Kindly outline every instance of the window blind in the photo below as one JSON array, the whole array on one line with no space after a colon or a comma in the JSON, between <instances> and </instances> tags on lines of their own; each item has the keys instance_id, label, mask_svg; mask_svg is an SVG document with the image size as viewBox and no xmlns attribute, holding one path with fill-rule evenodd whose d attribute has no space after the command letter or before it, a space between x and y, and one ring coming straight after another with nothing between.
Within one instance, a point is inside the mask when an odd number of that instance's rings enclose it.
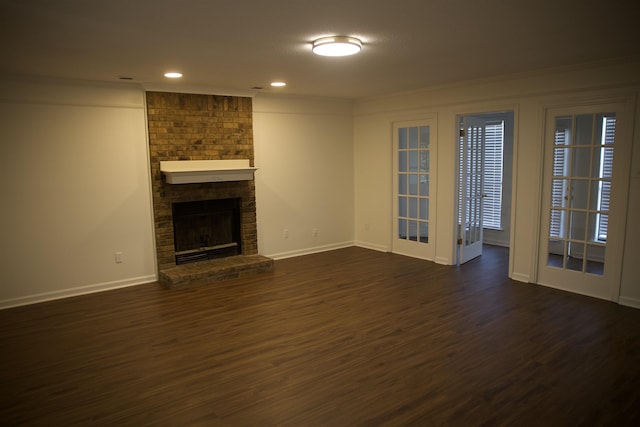
<instances>
[{"instance_id":1,"label":"window blind","mask_svg":"<svg viewBox=\"0 0 640 427\"><path fill-rule=\"evenodd\" d=\"M558 208L565 206L564 200L568 190L563 179L555 179L566 177L568 165L567 151L564 147L569 144L569 129L563 128L555 129L554 138L553 168L552 193L552 202L550 206ZM550 228L549 237L563 237L564 224L562 211L557 209L552 209L550 216Z\"/></svg>"},{"instance_id":2,"label":"window blind","mask_svg":"<svg viewBox=\"0 0 640 427\"><path fill-rule=\"evenodd\" d=\"M503 158L504 136L504 121L495 121L486 123L485 130L484 188L483 209L483 227L490 229L502 229L502 198L503 176Z\"/></svg>"},{"instance_id":3,"label":"window blind","mask_svg":"<svg viewBox=\"0 0 640 427\"><path fill-rule=\"evenodd\" d=\"M600 162L599 181L598 208L596 235L596 239L606 243L608 227L608 212L610 207L611 185L611 180L613 168L613 147L615 136L616 117L603 116L603 131L600 152L601 150Z\"/></svg>"}]
</instances>

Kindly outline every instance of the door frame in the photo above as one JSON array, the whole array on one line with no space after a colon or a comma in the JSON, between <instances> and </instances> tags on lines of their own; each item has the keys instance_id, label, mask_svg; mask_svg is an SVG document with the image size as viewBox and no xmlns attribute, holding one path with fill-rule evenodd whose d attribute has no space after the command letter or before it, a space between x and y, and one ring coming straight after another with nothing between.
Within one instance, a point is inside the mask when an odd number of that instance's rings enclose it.
<instances>
[{"instance_id":1,"label":"door frame","mask_svg":"<svg viewBox=\"0 0 640 427\"><path fill-rule=\"evenodd\" d=\"M513 114L512 166L511 187L511 201L509 221L510 223L508 277L513 279L514 265L514 252L516 248L515 232L517 229L516 221L517 222L515 201L517 200L518 178L519 140L519 116L520 112L519 104L503 103L488 103L480 105L475 104L473 105L459 107L452 112L451 126L453 138L454 149L452 161L453 161L451 178L454 182L455 194L452 213L456 218L452 223L450 238L452 243L452 252L451 254L452 264L456 264L458 259L458 226L457 222L458 204L458 197L459 155L458 151L459 137L459 124L457 118L460 116L490 114L500 112L509 112ZM519 278L515 280L523 280Z\"/></svg>"}]
</instances>

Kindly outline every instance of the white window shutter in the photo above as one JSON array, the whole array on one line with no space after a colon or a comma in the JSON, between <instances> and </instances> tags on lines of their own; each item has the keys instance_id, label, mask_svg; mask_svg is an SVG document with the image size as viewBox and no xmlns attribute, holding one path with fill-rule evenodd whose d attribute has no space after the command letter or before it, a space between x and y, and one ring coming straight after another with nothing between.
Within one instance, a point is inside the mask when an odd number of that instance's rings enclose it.
<instances>
[{"instance_id":1,"label":"white window shutter","mask_svg":"<svg viewBox=\"0 0 640 427\"><path fill-rule=\"evenodd\" d=\"M484 177L483 221L483 227L489 229L502 229L502 198L503 176L503 157L504 135L504 121L494 121L486 123L485 130L485 154Z\"/></svg>"}]
</instances>

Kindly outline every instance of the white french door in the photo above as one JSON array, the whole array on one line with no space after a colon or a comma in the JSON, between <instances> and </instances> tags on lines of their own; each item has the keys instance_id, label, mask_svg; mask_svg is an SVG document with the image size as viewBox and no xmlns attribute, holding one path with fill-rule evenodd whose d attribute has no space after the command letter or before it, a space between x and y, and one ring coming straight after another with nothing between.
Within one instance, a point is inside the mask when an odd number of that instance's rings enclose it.
<instances>
[{"instance_id":1,"label":"white french door","mask_svg":"<svg viewBox=\"0 0 640 427\"><path fill-rule=\"evenodd\" d=\"M458 154L459 161L458 186L458 226L459 262L464 263L482 254L483 234L483 197L485 125L485 120L467 116L462 119L460 124Z\"/></svg>"},{"instance_id":2,"label":"white french door","mask_svg":"<svg viewBox=\"0 0 640 427\"><path fill-rule=\"evenodd\" d=\"M618 299L623 246L626 197L628 185L630 141L630 115L624 104L607 104L585 107L548 109L546 116L543 199L539 242L538 283L573 292L605 299Z\"/></svg>"},{"instance_id":3,"label":"white french door","mask_svg":"<svg viewBox=\"0 0 640 427\"><path fill-rule=\"evenodd\" d=\"M432 163L434 159L432 155L434 150L435 124L434 119L393 123L393 140L394 150L393 160L394 166L393 199L393 223L392 252L424 259L433 260L435 255L435 229L433 221L433 209L434 191Z\"/></svg>"}]
</instances>

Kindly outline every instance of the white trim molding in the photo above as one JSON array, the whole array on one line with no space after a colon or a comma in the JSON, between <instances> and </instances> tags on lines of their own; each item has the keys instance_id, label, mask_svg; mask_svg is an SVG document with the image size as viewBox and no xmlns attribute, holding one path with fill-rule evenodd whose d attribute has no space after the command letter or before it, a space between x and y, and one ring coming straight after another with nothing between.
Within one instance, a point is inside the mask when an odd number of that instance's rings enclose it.
<instances>
[{"instance_id":1,"label":"white trim molding","mask_svg":"<svg viewBox=\"0 0 640 427\"><path fill-rule=\"evenodd\" d=\"M628 297L624 297L620 296L618 302L619 304L625 306L633 308L640 309L640 299L632 298Z\"/></svg>"},{"instance_id":2,"label":"white trim molding","mask_svg":"<svg viewBox=\"0 0 640 427\"><path fill-rule=\"evenodd\" d=\"M356 241L355 240L354 245L355 246L380 252L390 252L390 248L388 246L371 243L366 242L362 241Z\"/></svg>"},{"instance_id":3,"label":"white trim molding","mask_svg":"<svg viewBox=\"0 0 640 427\"><path fill-rule=\"evenodd\" d=\"M56 291L42 293L0 301L0 310L15 307L27 305L54 300L99 292L138 285L155 282L159 279L157 275L148 275L110 282L100 283L67 289Z\"/></svg>"},{"instance_id":4,"label":"white trim molding","mask_svg":"<svg viewBox=\"0 0 640 427\"><path fill-rule=\"evenodd\" d=\"M339 249L355 246L353 241L347 241L349 242L344 242L321 246L319 246L302 249L292 251L273 254L264 255L275 260L277 260L307 255Z\"/></svg>"},{"instance_id":5,"label":"white trim molding","mask_svg":"<svg viewBox=\"0 0 640 427\"><path fill-rule=\"evenodd\" d=\"M526 283L532 283L531 280L530 275L526 274L519 273L513 272L510 277L513 280Z\"/></svg>"}]
</instances>

